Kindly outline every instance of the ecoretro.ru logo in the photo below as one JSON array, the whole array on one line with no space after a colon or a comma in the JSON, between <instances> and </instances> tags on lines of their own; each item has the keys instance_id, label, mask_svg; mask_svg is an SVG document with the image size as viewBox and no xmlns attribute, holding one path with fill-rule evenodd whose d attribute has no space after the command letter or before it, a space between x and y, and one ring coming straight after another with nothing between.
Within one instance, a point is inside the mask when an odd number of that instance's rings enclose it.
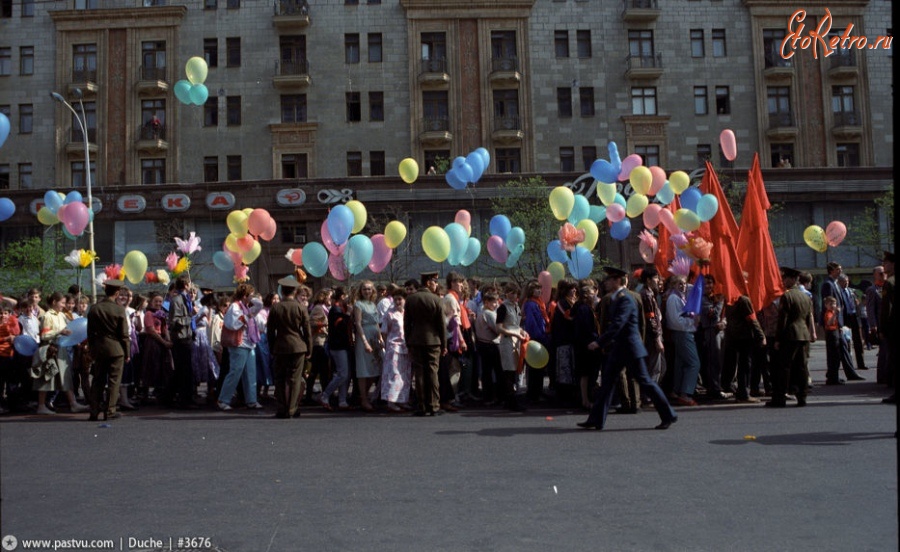
<instances>
[{"instance_id":1,"label":"ecoretro.ru logo","mask_svg":"<svg viewBox=\"0 0 900 552\"><path fill-rule=\"evenodd\" d=\"M788 21L788 33L782 42L780 56L785 59L793 57L797 50L811 50L814 58L818 59L819 48L823 49L823 57L828 57L836 51L853 48L874 50L880 48L886 50L891 49L892 36L877 36L871 41L864 35L851 36L854 26L851 22L840 35L828 36L833 24L832 16L829 9L825 7L825 14L818 22L818 26L804 34L807 11L802 9L797 9Z\"/></svg>"}]
</instances>

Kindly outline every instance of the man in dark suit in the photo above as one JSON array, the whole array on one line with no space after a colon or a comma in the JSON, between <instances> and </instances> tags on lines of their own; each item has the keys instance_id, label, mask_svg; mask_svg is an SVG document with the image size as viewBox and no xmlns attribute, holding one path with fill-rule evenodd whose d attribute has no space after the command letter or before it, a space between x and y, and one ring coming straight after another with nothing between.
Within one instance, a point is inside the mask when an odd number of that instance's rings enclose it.
<instances>
[{"instance_id":1,"label":"man in dark suit","mask_svg":"<svg viewBox=\"0 0 900 552\"><path fill-rule=\"evenodd\" d=\"M603 429L620 371L624 366L630 376L638 382L643 393L650 398L662 421L655 429L667 429L677 420L677 416L659 386L649 377L645 361L647 354L639 328L639 311L637 301L633 295L626 290L627 272L614 267L605 267L604 271L608 273L615 283L615 289L611 295L609 323L598 339L588 346L593 350L600 348L607 349L606 361L602 371L600 388L587 420L576 425L586 429Z\"/></svg>"},{"instance_id":2,"label":"man in dark suit","mask_svg":"<svg viewBox=\"0 0 900 552\"><path fill-rule=\"evenodd\" d=\"M124 365L130 357L130 335L126 311L123 306L116 303L114 299L124 284L122 280L110 279L104 285L105 297L90 309L87 315L87 332L89 349L94 359L93 370L93 378L90 391L90 421L96 421L101 413L100 409L105 407L103 414L104 419L113 419L122 416L116 410ZM108 387L108 400L104 404L103 399L104 391Z\"/></svg>"},{"instance_id":3,"label":"man in dark suit","mask_svg":"<svg viewBox=\"0 0 900 552\"><path fill-rule=\"evenodd\" d=\"M299 417L299 400L301 393L302 370L305 360L309 359L312 349L310 319L307 310L294 298L300 282L292 278L283 278L277 281L285 294L284 299L271 307L267 324L267 338L274 361L273 365L276 407L275 418Z\"/></svg>"},{"instance_id":4,"label":"man in dark suit","mask_svg":"<svg viewBox=\"0 0 900 552\"><path fill-rule=\"evenodd\" d=\"M830 348L826 353L826 385L837 385L843 383L839 378L838 368L842 366L847 380L864 380L855 370L849 348L842 337L839 341L840 358L833 358L833 354L829 354ZM838 282L839 278L842 274L842 266L835 262L829 262L826 266L827 276L820 289L821 299L824 303L825 298L832 297L836 299L838 307L838 324L842 327L846 325L846 306L842 289ZM819 322L824 325L824 319L819 315Z\"/></svg>"},{"instance_id":5,"label":"man in dark suit","mask_svg":"<svg viewBox=\"0 0 900 552\"><path fill-rule=\"evenodd\" d=\"M895 294L895 279L894 264L895 256L893 252L885 251L882 262L886 278L882 288L881 303L878 324L878 330L882 345L886 348L887 357L885 362L891 371L890 380L895 393L886 398L882 402L896 405L897 399L898 374L896 350L897 329L894 310Z\"/></svg>"},{"instance_id":6,"label":"man in dark suit","mask_svg":"<svg viewBox=\"0 0 900 552\"><path fill-rule=\"evenodd\" d=\"M772 399L765 406L780 408L786 407L786 397L789 387L795 388L797 406L801 407L806 405L808 374L804 351L805 344L813 340L809 330L809 320L812 315L812 301L797 285L800 274L799 270L784 267L782 271L785 292L779 301L775 348L779 354L779 361L771 366L772 390Z\"/></svg>"},{"instance_id":7,"label":"man in dark suit","mask_svg":"<svg viewBox=\"0 0 900 552\"><path fill-rule=\"evenodd\" d=\"M853 291L849 286L849 277L842 273L838 278L838 284L840 291L840 295L842 310L844 321L844 325L850 329L852 342L855 353L856 363L856 368L860 370L869 370L865 363L862 336L862 330L858 312L862 306L857 304L856 296Z\"/></svg>"},{"instance_id":8,"label":"man in dark suit","mask_svg":"<svg viewBox=\"0 0 900 552\"><path fill-rule=\"evenodd\" d=\"M447 354L447 338L440 298L435 294L438 284L438 272L421 273L422 287L407 297L404 316L404 334L409 352L419 405L415 415L420 416L431 416L444 414L440 409L438 375L440 357Z\"/></svg>"}]
</instances>

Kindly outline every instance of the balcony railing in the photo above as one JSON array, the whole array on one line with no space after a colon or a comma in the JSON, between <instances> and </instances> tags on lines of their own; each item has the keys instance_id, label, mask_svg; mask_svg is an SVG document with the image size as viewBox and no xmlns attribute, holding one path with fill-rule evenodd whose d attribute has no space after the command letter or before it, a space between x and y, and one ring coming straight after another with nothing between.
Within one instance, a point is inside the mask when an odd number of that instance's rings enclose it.
<instances>
[{"instance_id":1,"label":"balcony railing","mask_svg":"<svg viewBox=\"0 0 900 552\"><path fill-rule=\"evenodd\" d=\"M504 131L521 130L519 115L513 115L511 116L496 116L494 119L493 131Z\"/></svg>"},{"instance_id":2,"label":"balcony railing","mask_svg":"<svg viewBox=\"0 0 900 552\"><path fill-rule=\"evenodd\" d=\"M492 72L514 72L518 71L518 59L515 57L503 57L499 58L492 58Z\"/></svg>"},{"instance_id":3,"label":"balcony railing","mask_svg":"<svg viewBox=\"0 0 900 552\"><path fill-rule=\"evenodd\" d=\"M833 113L834 119L834 123L836 127L853 126L861 126L861 119L859 113L855 111L841 111Z\"/></svg>"},{"instance_id":4,"label":"balcony railing","mask_svg":"<svg viewBox=\"0 0 900 552\"><path fill-rule=\"evenodd\" d=\"M780 112L778 113L769 113L769 129L790 127L794 126L793 117L792 113L789 112L785 113Z\"/></svg>"},{"instance_id":5,"label":"balcony railing","mask_svg":"<svg viewBox=\"0 0 900 552\"><path fill-rule=\"evenodd\" d=\"M278 76L290 76L309 75L309 61L306 59L300 59L298 60L282 60L279 65Z\"/></svg>"},{"instance_id":6,"label":"balcony railing","mask_svg":"<svg viewBox=\"0 0 900 552\"><path fill-rule=\"evenodd\" d=\"M658 4L657 0L624 0L624 4L625 10L636 9L658 9Z\"/></svg>"},{"instance_id":7,"label":"balcony railing","mask_svg":"<svg viewBox=\"0 0 900 552\"><path fill-rule=\"evenodd\" d=\"M441 117L437 118L431 117L425 117L423 120L423 132L445 132L449 131L450 127L448 118Z\"/></svg>"},{"instance_id":8,"label":"balcony railing","mask_svg":"<svg viewBox=\"0 0 900 552\"><path fill-rule=\"evenodd\" d=\"M146 81L166 81L166 67L153 67L141 66L141 80Z\"/></svg>"},{"instance_id":9,"label":"balcony railing","mask_svg":"<svg viewBox=\"0 0 900 552\"><path fill-rule=\"evenodd\" d=\"M857 66L857 61L855 53L851 50L846 49L842 50L837 50L834 54L830 56L830 68L855 67Z\"/></svg>"},{"instance_id":10,"label":"balcony railing","mask_svg":"<svg viewBox=\"0 0 900 552\"><path fill-rule=\"evenodd\" d=\"M636 55L630 55L626 57L626 67L633 69L647 69L662 68L662 57L660 53L649 55L644 55L640 56Z\"/></svg>"},{"instance_id":11,"label":"balcony railing","mask_svg":"<svg viewBox=\"0 0 900 552\"><path fill-rule=\"evenodd\" d=\"M74 69L72 75L72 81L78 83L97 82L97 69Z\"/></svg>"},{"instance_id":12,"label":"balcony railing","mask_svg":"<svg viewBox=\"0 0 900 552\"><path fill-rule=\"evenodd\" d=\"M80 144L84 142L83 134L80 128L76 127L72 127L70 135L70 142ZM87 131L88 139L88 143L97 143L97 128L88 128Z\"/></svg>"},{"instance_id":13,"label":"balcony railing","mask_svg":"<svg viewBox=\"0 0 900 552\"><path fill-rule=\"evenodd\" d=\"M766 69L773 68L792 68L792 59L784 59L779 53L773 52L769 52L764 56L765 66Z\"/></svg>"},{"instance_id":14,"label":"balcony railing","mask_svg":"<svg viewBox=\"0 0 900 552\"><path fill-rule=\"evenodd\" d=\"M307 0L279 0L275 2L274 9L274 16L309 16L309 5Z\"/></svg>"},{"instance_id":15,"label":"balcony railing","mask_svg":"<svg viewBox=\"0 0 900 552\"><path fill-rule=\"evenodd\" d=\"M144 140L159 141L159 140L166 141L166 125L162 124L154 128L148 124L144 124L139 130L139 134L138 139L144 141Z\"/></svg>"},{"instance_id":16,"label":"balcony railing","mask_svg":"<svg viewBox=\"0 0 900 552\"><path fill-rule=\"evenodd\" d=\"M438 59L422 59L422 63L421 68L422 73L446 73L447 68L447 64L446 59L440 58Z\"/></svg>"}]
</instances>

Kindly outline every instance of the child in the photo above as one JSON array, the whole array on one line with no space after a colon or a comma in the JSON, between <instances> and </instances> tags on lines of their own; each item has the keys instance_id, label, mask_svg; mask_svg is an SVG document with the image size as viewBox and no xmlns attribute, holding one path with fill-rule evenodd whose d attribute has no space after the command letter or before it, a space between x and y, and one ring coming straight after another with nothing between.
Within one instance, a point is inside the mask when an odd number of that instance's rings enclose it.
<instances>
[{"instance_id":1,"label":"child","mask_svg":"<svg viewBox=\"0 0 900 552\"><path fill-rule=\"evenodd\" d=\"M823 323L826 340L826 350L827 380L838 382L839 367L843 364L846 372L848 368L852 371L852 361L849 354L849 349L842 335L841 326L839 322L839 312L835 296L828 296L823 301Z\"/></svg>"},{"instance_id":2,"label":"child","mask_svg":"<svg viewBox=\"0 0 900 552\"><path fill-rule=\"evenodd\" d=\"M497 395L496 387L502 380L502 374L499 349L500 336L496 324L496 310L499 304L498 295L491 289L486 289L482 296L482 307L475 318L476 350L479 357L482 373L482 393L485 404L493 405Z\"/></svg>"},{"instance_id":3,"label":"child","mask_svg":"<svg viewBox=\"0 0 900 552\"><path fill-rule=\"evenodd\" d=\"M519 357L520 341L529 339L527 332L520 327L521 321L521 312L518 300L520 293L519 285L510 282L505 287L506 299L497 311L497 328L501 336L499 345L501 365L503 370L503 381L499 383L504 387L505 408L515 411L522 411L525 409L517 402L515 390Z\"/></svg>"}]
</instances>

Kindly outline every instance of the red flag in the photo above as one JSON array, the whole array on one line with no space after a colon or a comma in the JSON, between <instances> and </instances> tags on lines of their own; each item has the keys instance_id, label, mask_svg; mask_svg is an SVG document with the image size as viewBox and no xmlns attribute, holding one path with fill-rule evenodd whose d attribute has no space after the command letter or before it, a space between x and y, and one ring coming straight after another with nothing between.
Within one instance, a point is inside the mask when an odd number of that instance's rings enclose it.
<instances>
[{"instance_id":1,"label":"red flag","mask_svg":"<svg viewBox=\"0 0 900 552\"><path fill-rule=\"evenodd\" d=\"M661 223L657 226L658 240L658 250L654 260L654 264L659 274L661 282L670 276L668 269L670 262L676 258L676 249L671 239L671 234L667 228ZM675 211L679 208L679 199L676 195L673 201L662 208L670 211L674 215Z\"/></svg>"},{"instance_id":2,"label":"red flag","mask_svg":"<svg viewBox=\"0 0 900 552\"><path fill-rule=\"evenodd\" d=\"M740 263L748 274L749 297L755 310L759 311L784 293L780 271L769 231L767 211L770 206L761 172L758 152L748 173L748 183L736 247Z\"/></svg>"},{"instance_id":3,"label":"red flag","mask_svg":"<svg viewBox=\"0 0 900 552\"><path fill-rule=\"evenodd\" d=\"M700 188L701 192L714 195L720 204L717 213L709 222L703 223L696 233L713 244L710 261L709 272L716 280L715 292L724 294L725 303L731 305L739 296L749 294L743 278L743 271L735 249L738 230L734 217L712 165L707 160L705 173Z\"/></svg>"}]
</instances>

